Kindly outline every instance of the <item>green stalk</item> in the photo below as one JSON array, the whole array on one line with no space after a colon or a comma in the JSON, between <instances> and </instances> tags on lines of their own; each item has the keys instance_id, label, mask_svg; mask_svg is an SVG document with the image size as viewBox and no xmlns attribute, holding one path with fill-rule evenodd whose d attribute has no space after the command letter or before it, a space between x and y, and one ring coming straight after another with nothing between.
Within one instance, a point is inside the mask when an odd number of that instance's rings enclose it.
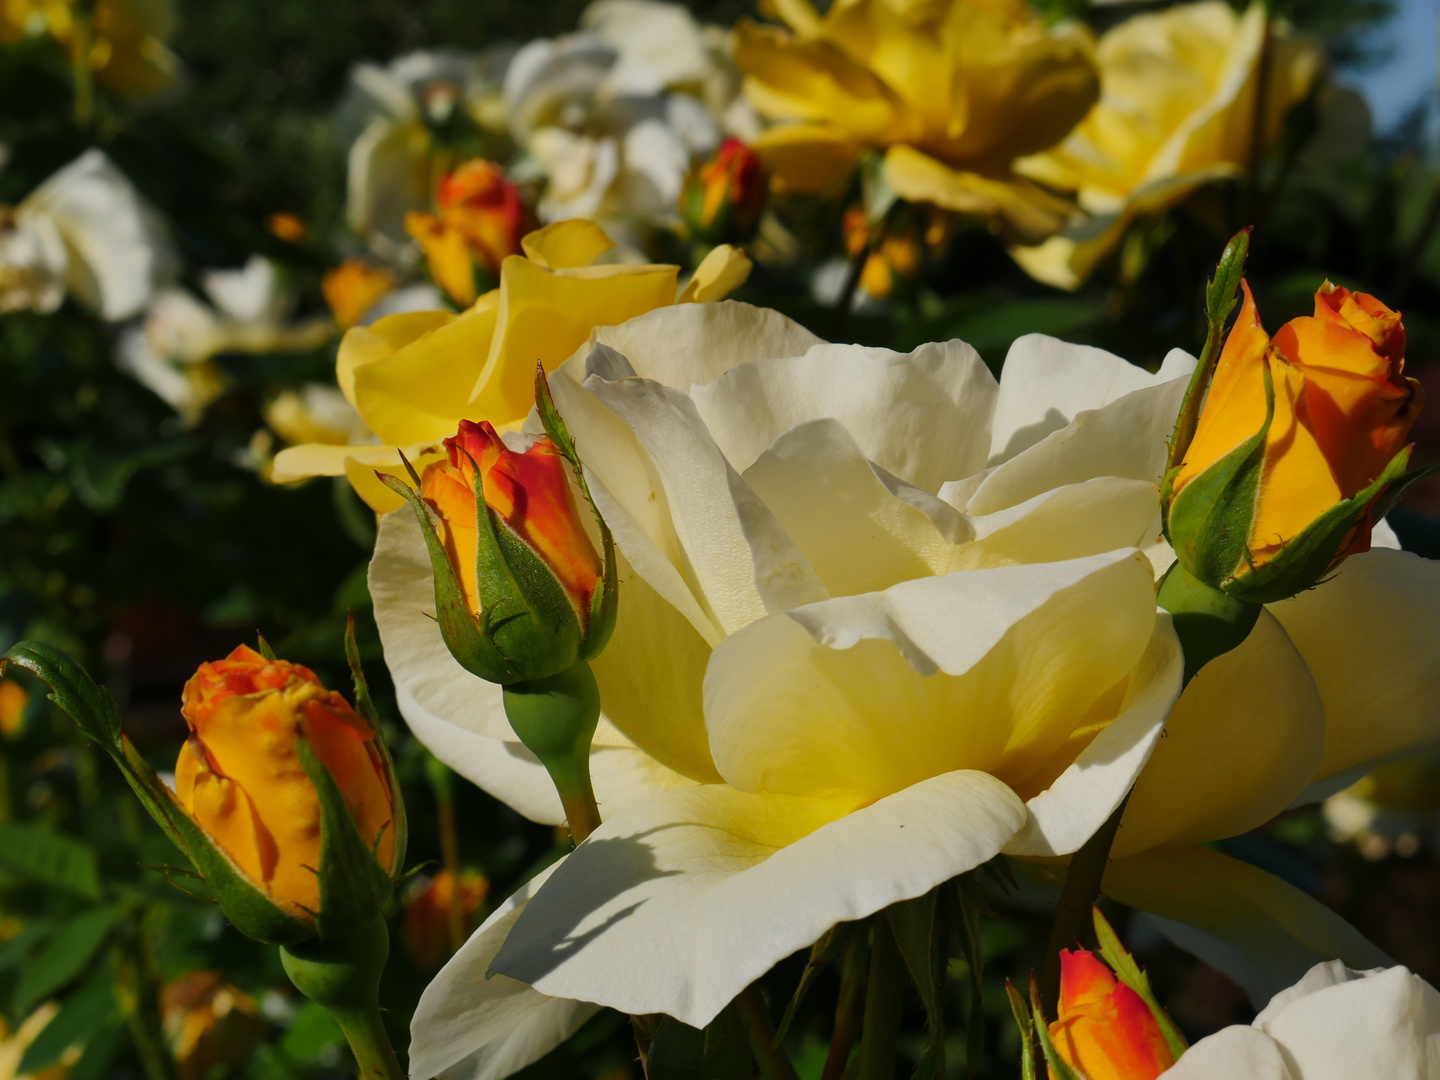
<instances>
[{"instance_id":1,"label":"green stalk","mask_svg":"<svg viewBox=\"0 0 1440 1080\"><path fill-rule=\"evenodd\" d=\"M1057 908L1040 981L1041 1005L1047 1017L1056 1015L1060 985L1060 950L1075 947L1083 930L1089 923L1090 910L1099 894L1110 851L1128 802L1128 794L1103 825L1072 857Z\"/></svg>"},{"instance_id":2,"label":"green stalk","mask_svg":"<svg viewBox=\"0 0 1440 1080\"><path fill-rule=\"evenodd\" d=\"M887 920L883 916L873 919L873 940L857 1076L857 1080L893 1080L903 1006L903 993L907 977L903 960Z\"/></svg>"},{"instance_id":3,"label":"green stalk","mask_svg":"<svg viewBox=\"0 0 1440 1080\"><path fill-rule=\"evenodd\" d=\"M839 1080L849 1060L859 1028L859 1003L861 988L865 981L868 961L867 943L863 934L857 934L846 947L841 961L841 979L830 1048L820 1080Z\"/></svg>"},{"instance_id":4,"label":"green stalk","mask_svg":"<svg viewBox=\"0 0 1440 1080\"><path fill-rule=\"evenodd\" d=\"M737 1008L758 1067L761 1080L799 1080L792 1064L775 1043L775 1029L766 1006L756 986L752 984L736 998Z\"/></svg>"},{"instance_id":5,"label":"green stalk","mask_svg":"<svg viewBox=\"0 0 1440 1080\"><path fill-rule=\"evenodd\" d=\"M590 778L589 761L590 749L600 710L599 690L588 664L582 660L563 672L548 678L510 684L504 687L504 704L509 722L522 743L542 762L556 787L575 843L582 843L601 822Z\"/></svg>"},{"instance_id":6,"label":"green stalk","mask_svg":"<svg viewBox=\"0 0 1440 1080\"><path fill-rule=\"evenodd\" d=\"M426 762L426 774L436 801L437 816L443 868L451 875L452 888L446 914L450 955L454 954L465 941L463 902L460 885L460 873L453 798L450 770L436 758L429 756Z\"/></svg>"},{"instance_id":7,"label":"green stalk","mask_svg":"<svg viewBox=\"0 0 1440 1080\"><path fill-rule=\"evenodd\" d=\"M379 982L389 951L388 930L382 915L377 914L370 924L354 935L326 940L315 939L296 945L281 947L282 965L294 985L306 996L326 1008L342 1029L358 1064L360 1080L406 1080L382 1021L378 1003Z\"/></svg>"}]
</instances>

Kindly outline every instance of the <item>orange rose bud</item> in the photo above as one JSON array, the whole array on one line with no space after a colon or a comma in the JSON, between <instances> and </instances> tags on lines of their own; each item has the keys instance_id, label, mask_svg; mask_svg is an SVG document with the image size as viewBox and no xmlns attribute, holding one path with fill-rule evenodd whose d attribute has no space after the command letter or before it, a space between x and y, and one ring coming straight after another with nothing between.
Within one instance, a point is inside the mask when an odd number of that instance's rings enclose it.
<instances>
[{"instance_id":1,"label":"orange rose bud","mask_svg":"<svg viewBox=\"0 0 1440 1080\"><path fill-rule=\"evenodd\" d=\"M766 198L766 181L762 165L754 152L741 139L730 137L724 140L714 155L691 175L681 196L681 204L692 238L707 243L742 242L752 235L759 221Z\"/></svg>"},{"instance_id":2,"label":"orange rose bud","mask_svg":"<svg viewBox=\"0 0 1440 1080\"><path fill-rule=\"evenodd\" d=\"M521 238L535 225L515 185L499 166L482 159L471 159L440 179L436 192L436 214L409 212L404 226L423 251L435 282L458 304L469 307L479 294L474 275L477 267L490 278L498 276L500 265L507 256L521 252Z\"/></svg>"},{"instance_id":3,"label":"orange rose bud","mask_svg":"<svg viewBox=\"0 0 1440 1080\"><path fill-rule=\"evenodd\" d=\"M1167 532L1181 565L1195 578L1238 599L1260 603L1282 599L1312 586L1347 555L1368 550L1374 507L1389 489L1399 490L1409 457L1407 438L1425 398L1418 382L1404 376L1405 333L1399 315L1372 297L1324 284L1315 296L1315 315L1293 319L1271 338L1265 333L1247 283L1242 282L1243 304L1222 350L1189 447L1166 481Z\"/></svg>"},{"instance_id":4,"label":"orange rose bud","mask_svg":"<svg viewBox=\"0 0 1440 1080\"><path fill-rule=\"evenodd\" d=\"M1153 1080L1175 1063L1174 1055L1155 1016L1138 993L1116 979L1108 967L1091 952L1062 950L1060 995L1057 1020L1047 1026L1058 1057L1089 1080Z\"/></svg>"},{"instance_id":5,"label":"orange rose bud","mask_svg":"<svg viewBox=\"0 0 1440 1080\"><path fill-rule=\"evenodd\" d=\"M522 452L510 450L488 422L461 421L456 436L444 440L448 459L428 466L420 479L419 494L432 511L439 545L470 617L481 628L480 641L441 618L447 644L466 669L499 684L536 679L559 673L591 655L593 603L603 567L581 523L561 453L548 437L540 437ZM477 514L476 491L483 494L484 512Z\"/></svg>"},{"instance_id":6,"label":"orange rose bud","mask_svg":"<svg viewBox=\"0 0 1440 1080\"><path fill-rule=\"evenodd\" d=\"M405 946L412 962L422 970L434 967L449 954L448 944L452 906L459 917L457 929L462 942L472 930L473 917L483 903L488 892L488 882L483 875L473 870L466 870L457 875L448 869L443 869L410 891L404 902L403 930Z\"/></svg>"},{"instance_id":7,"label":"orange rose bud","mask_svg":"<svg viewBox=\"0 0 1440 1080\"><path fill-rule=\"evenodd\" d=\"M282 660L271 660L242 644L223 660L203 664L184 687L181 711L191 732L179 755L175 772L175 793L183 809L254 887L298 920L311 920L320 907L322 801L300 758L296 743L302 738L336 783L359 836L386 874L390 873L396 845L395 798L375 735L338 693L326 690L308 668Z\"/></svg>"}]
</instances>

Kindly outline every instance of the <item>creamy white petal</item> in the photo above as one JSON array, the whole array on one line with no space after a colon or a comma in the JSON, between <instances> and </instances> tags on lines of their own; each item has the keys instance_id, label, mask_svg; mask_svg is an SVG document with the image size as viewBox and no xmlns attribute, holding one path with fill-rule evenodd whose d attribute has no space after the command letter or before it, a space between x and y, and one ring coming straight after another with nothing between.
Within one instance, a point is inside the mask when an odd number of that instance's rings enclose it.
<instances>
[{"instance_id":1,"label":"creamy white petal","mask_svg":"<svg viewBox=\"0 0 1440 1080\"><path fill-rule=\"evenodd\" d=\"M1014 341L1003 365L989 454L991 464L1005 461L1069 425L1080 412L1100 408L1133 391L1189 375L1197 361L1180 350L1172 350L1155 375L1112 354L1093 347L1068 343L1045 335L1031 333Z\"/></svg>"},{"instance_id":2,"label":"creamy white petal","mask_svg":"<svg viewBox=\"0 0 1440 1080\"><path fill-rule=\"evenodd\" d=\"M1105 872L1103 892L1116 901L1149 912L1170 939L1243 986L1256 1008L1299 978L1316 963L1338 957L1355 969L1389 965L1390 960L1346 921L1306 893L1262 870L1203 847L1159 848L1111 861Z\"/></svg>"},{"instance_id":3,"label":"creamy white petal","mask_svg":"<svg viewBox=\"0 0 1440 1080\"><path fill-rule=\"evenodd\" d=\"M1294 1000L1256 1020L1256 1025L1279 1044L1302 1080L1350 1080L1362 1076L1382 1080L1440 1077L1440 992L1401 966L1324 988Z\"/></svg>"},{"instance_id":4,"label":"creamy white petal","mask_svg":"<svg viewBox=\"0 0 1440 1080\"><path fill-rule=\"evenodd\" d=\"M1156 622L1155 634L1144 657L1135 668L1119 715L1107 725L1052 784L1026 802L1029 815L1026 826L1004 849L1006 854L1020 856L1055 856L1076 851L1105 822L1131 788L1152 753L1181 690L1183 655L1168 614L1161 612Z\"/></svg>"},{"instance_id":5,"label":"creamy white petal","mask_svg":"<svg viewBox=\"0 0 1440 1080\"><path fill-rule=\"evenodd\" d=\"M579 355L586 356L595 344L607 345L626 357L636 374L689 394L695 384L708 383L734 366L750 361L800 355L821 340L779 312L734 301L710 303L687 303L657 309L616 326L597 328Z\"/></svg>"},{"instance_id":6,"label":"creamy white petal","mask_svg":"<svg viewBox=\"0 0 1440 1080\"><path fill-rule=\"evenodd\" d=\"M1119 856L1163 844L1196 843L1235 835L1257 827L1282 811L1306 785L1320 761L1327 716L1310 670L1275 618L1264 612L1242 646L1208 663L1187 686L1165 727L1165 735L1135 786L1113 851Z\"/></svg>"},{"instance_id":7,"label":"creamy white petal","mask_svg":"<svg viewBox=\"0 0 1440 1080\"><path fill-rule=\"evenodd\" d=\"M1313 589L1268 608L1284 626L1313 673L1326 713L1325 754L1313 778L1318 779L1412 753L1440 742L1440 563L1401 551L1379 549L1347 559L1333 577Z\"/></svg>"},{"instance_id":8,"label":"creamy white petal","mask_svg":"<svg viewBox=\"0 0 1440 1080\"><path fill-rule=\"evenodd\" d=\"M1018 788L1035 779L1084 727L1097 702L1116 716L1127 678L1152 641L1156 617L1148 564L1132 551L1070 563L964 572L906 582L882 593L829 601L752 624L717 645L705 676L705 714L712 752L721 774L737 789L821 797L875 799L946 770L985 769Z\"/></svg>"},{"instance_id":9,"label":"creamy white petal","mask_svg":"<svg viewBox=\"0 0 1440 1080\"><path fill-rule=\"evenodd\" d=\"M1062 485L995 513L967 518L975 532L975 540L954 550L949 568L964 569L1055 561L1082 557L1126 547L1142 547L1157 523L1158 487L1150 481L1103 475L1080 483Z\"/></svg>"},{"instance_id":10,"label":"creamy white petal","mask_svg":"<svg viewBox=\"0 0 1440 1080\"><path fill-rule=\"evenodd\" d=\"M573 853L529 905L493 963L493 969L530 984L543 993L594 1001L632 1013L664 1012L694 1026L706 1025L736 994L780 960L816 940L835 923L864 917L899 900L913 898L992 857L1025 821L1024 805L1005 785L983 773L961 772L939 775L851 813L845 804L772 795L748 795L724 786L702 786L654 796L609 819Z\"/></svg>"},{"instance_id":11,"label":"creamy white petal","mask_svg":"<svg viewBox=\"0 0 1440 1080\"><path fill-rule=\"evenodd\" d=\"M756 584L772 571L769 566L752 565L751 549L733 491L742 482L719 451L688 395L651 380L636 377L611 383L591 375L584 387L626 424L648 454L652 477L663 488L686 568L692 571L698 590L696 598L719 627L728 633L766 614L766 606ZM791 544L769 550L755 549L756 558L788 563L798 558ZM743 513L764 516L768 511L756 500L745 502ZM784 535L778 524L773 525L778 538Z\"/></svg>"},{"instance_id":12,"label":"creamy white petal","mask_svg":"<svg viewBox=\"0 0 1440 1080\"><path fill-rule=\"evenodd\" d=\"M718 378L691 391L697 407L728 460L742 473L787 429L804 421L833 416L849 431L866 457L890 473L934 495L946 481L970 475L984 466L991 417L997 389L993 378L970 346L953 341L923 345L909 355L851 345L815 345L802 355L766 363L748 363L732 367Z\"/></svg>"},{"instance_id":13,"label":"creamy white petal","mask_svg":"<svg viewBox=\"0 0 1440 1080\"><path fill-rule=\"evenodd\" d=\"M1199 1041L1189 1048L1175 1065L1160 1075L1160 1080L1276 1080L1304 1080L1289 1069L1277 1043L1262 1032L1248 1025L1233 1025Z\"/></svg>"},{"instance_id":14,"label":"creamy white petal","mask_svg":"<svg viewBox=\"0 0 1440 1080\"><path fill-rule=\"evenodd\" d=\"M1054 488L1102 476L1115 476L1159 483L1164 470L1168 443L1188 380L1177 378L1136 389L1096 408L1080 411L1065 426L1052 432L992 469L964 507L967 514L985 515L1010 507Z\"/></svg>"},{"instance_id":15,"label":"creamy white petal","mask_svg":"<svg viewBox=\"0 0 1440 1080\"><path fill-rule=\"evenodd\" d=\"M545 996L519 981L490 973L490 964L529 901L562 863L556 863L520 887L478 928L424 990L412 1019L408 1074L415 1080L444 1076L448 1080L499 1080L532 1063L570 1037L596 1010L594 1004Z\"/></svg>"},{"instance_id":16,"label":"creamy white petal","mask_svg":"<svg viewBox=\"0 0 1440 1080\"><path fill-rule=\"evenodd\" d=\"M888 474L868 461L847 430L835 419L823 418L801 423L782 434L744 473L745 484L769 507L804 554L828 592L796 599L788 608L833 596L875 591L913 578L947 572L954 544L969 534L960 515L952 507Z\"/></svg>"}]
</instances>

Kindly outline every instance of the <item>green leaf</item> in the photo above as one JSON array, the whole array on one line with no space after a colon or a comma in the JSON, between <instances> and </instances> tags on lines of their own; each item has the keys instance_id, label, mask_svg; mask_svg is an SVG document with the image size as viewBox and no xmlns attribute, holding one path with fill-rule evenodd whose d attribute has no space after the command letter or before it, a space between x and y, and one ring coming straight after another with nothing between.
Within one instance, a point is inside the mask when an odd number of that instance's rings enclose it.
<instances>
[{"instance_id":1,"label":"green leaf","mask_svg":"<svg viewBox=\"0 0 1440 1080\"><path fill-rule=\"evenodd\" d=\"M109 1075L111 1064L125 1043L125 1030L119 1017L109 1017L88 1038L80 1058L65 1074L64 1080L102 1080Z\"/></svg>"},{"instance_id":2,"label":"green leaf","mask_svg":"<svg viewBox=\"0 0 1440 1080\"><path fill-rule=\"evenodd\" d=\"M1167 471L1178 466L1193 440L1204 400L1208 391L1223 345L1225 324L1236 303L1236 293L1243 279L1251 229L1247 227L1236 234L1227 244L1218 263L1215 275L1207 285L1206 294L1207 335L1199 361L1187 388L1170 442Z\"/></svg>"},{"instance_id":3,"label":"green leaf","mask_svg":"<svg viewBox=\"0 0 1440 1080\"><path fill-rule=\"evenodd\" d=\"M52 920L41 918L26 918L15 936L0 945L0 972L22 963L29 956L34 947L47 937L54 928L55 924Z\"/></svg>"},{"instance_id":4,"label":"green leaf","mask_svg":"<svg viewBox=\"0 0 1440 1080\"><path fill-rule=\"evenodd\" d=\"M580 659L589 660L599 655L612 635L618 610L618 574L613 537L591 494L574 441L555 405L542 364L537 363L535 386L536 408L547 436L569 463L577 485L593 515L601 540L603 570L591 599L591 608Z\"/></svg>"},{"instance_id":5,"label":"green leaf","mask_svg":"<svg viewBox=\"0 0 1440 1080\"><path fill-rule=\"evenodd\" d=\"M113 756L119 755L121 724L113 699L108 692L96 684L74 660L60 650L40 642L22 641L13 646L0 660L0 675L8 662L28 671L47 684L50 690L49 698L72 718L84 733Z\"/></svg>"},{"instance_id":6,"label":"green leaf","mask_svg":"<svg viewBox=\"0 0 1440 1080\"><path fill-rule=\"evenodd\" d=\"M392 799L392 824L396 837L394 853L388 872L392 878L398 876L403 868L408 840L408 822L402 795L393 760L380 728L379 717L365 677L356 640L353 614L347 612L344 646L347 662L352 675L357 712L369 727L374 737L374 745L381 762L383 777Z\"/></svg>"},{"instance_id":7,"label":"green leaf","mask_svg":"<svg viewBox=\"0 0 1440 1080\"><path fill-rule=\"evenodd\" d=\"M840 955L849 943L858 934L865 933L866 927L863 921L838 924L812 946L811 955L795 991L791 998L777 1030L774 1042L776 1046L780 1045L788 1033L800 1004L824 966Z\"/></svg>"},{"instance_id":8,"label":"green leaf","mask_svg":"<svg viewBox=\"0 0 1440 1080\"><path fill-rule=\"evenodd\" d=\"M326 1009L315 1002L306 1000L298 1009L280 1041L280 1047L287 1055L302 1063L313 1063L329 1049L343 1043L344 1037L338 1024Z\"/></svg>"},{"instance_id":9,"label":"green leaf","mask_svg":"<svg viewBox=\"0 0 1440 1080\"><path fill-rule=\"evenodd\" d=\"M77 976L90 962L103 945L113 925L126 911L125 905L107 905L88 912L59 926L44 948L27 963L14 990L12 1005L14 1015L25 1016L35 1006Z\"/></svg>"},{"instance_id":10,"label":"green leaf","mask_svg":"<svg viewBox=\"0 0 1440 1080\"><path fill-rule=\"evenodd\" d=\"M945 1032L943 998L945 953L949 937L939 899L939 889L934 889L923 896L891 905L886 912L897 945L926 1011L928 1039L926 1048L912 1076L913 1080L935 1080L945 1075Z\"/></svg>"},{"instance_id":11,"label":"green leaf","mask_svg":"<svg viewBox=\"0 0 1440 1080\"><path fill-rule=\"evenodd\" d=\"M81 841L41 826L8 823L0 825L0 866L39 884L65 891L88 900L98 900L102 893L96 853L93 848Z\"/></svg>"},{"instance_id":12,"label":"green leaf","mask_svg":"<svg viewBox=\"0 0 1440 1080\"><path fill-rule=\"evenodd\" d=\"M1258 604L1275 602L1295 595L1319 583L1333 567L1350 532L1387 488L1403 481L1411 450L1407 446L1395 455L1379 478L1356 495L1335 504L1288 542L1262 566L1252 569L1243 567L1221 585L1227 594Z\"/></svg>"},{"instance_id":13,"label":"green leaf","mask_svg":"<svg viewBox=\"0 0 1440 1080\"><path fill-rule=\"evenodd\" d=\"M57 1062L71 1046L81 1045L116 1013L117 1007L112 989L113 975L107 965L98 967L88 980L64 1001L59 1011L28 1046L15 1071L17 1076L33 1074Z\"/></svg>"},{"instance_id":14,"label":"green leaf","mask_svg":"<svg viewBox=\"0 0 1440 1080\"><path fill-rule=\"evenodd\" d=\"M1099 909L1094 907L1092 913L1101 958L1107 963L1118 979L1132 990L1143 1000L1158 1024L1174 1058L1178 1060L1188 1047L1187 1042L1153 993L1147 976L1120 942L1113 929Z\"/></svg>"},{"instance_id":15,"label":"green leaf","mask_svg":"<svg viewBox=\"0 0 1440 1080\"><path fill-rule=\"evenodd\" d=\"M1089 1080L1080 1070L1069 1065L1060 1057L1054 1046L1049 1033L1047 1023L1040 1005L1037 987L1032 975L1031 986L1031 1006L1034 1022L1034 1032L1038 1039L1043 1057L1049 1069L1052 1080Z\"/></svg>"},{"instance_id":16,"label":"green leaf","mask_svg":"<svg viewBox=\"0 0 1440 1080\"><path fill-rule=\"evenodd\" d=\"M1007 978L1005 986L1008 1001L1021 1036L1021 1080L1037 1080L1036 1073L1034 1020L1028 1004L1011 982Z\"/></svg>"},{"instance_id":17,"label":"green leaf","mask_svg":"<svg viewBox=\"0 0 1440 1080\"><path fill-rule=\"evenodd\" d=\"M430 558L435 588L436 616L445 644L455 658L466 670L479 677L502 685L520 679L520 674L483 631L475 615L470 611L452 565L437 532L429 509L415 490L396 477L377 471L377 478L409 503L417 516ZM482 502L477 507L477 520L484 515Z\"/></svg>"},{"instance_id":18,"label":"green leaf","mask_svg":"<svg viewBox=\"0 0 1440 1080\"><path fill-rule=\"evenodd\" d=\"M650 1046L646 1072L648 1080L748 1080L754 1074L755 1062L736 1004L731 1003L702 1031L667 1016L662 1017Z\"/></svg>"},{"instance_id":19,"label":"green leaf","mask_svg":"<svg viewBox=\"0 0 1440 1080\"><path fill-rule=\"evenodd\" d=\"M317 794L321 812L321 838L319 876L319 910L315 915L317 933L322 940L346 937L372 922L394 888L392 880L378 862L372 849L360 835L336 781L303 737L297 736L295 743L297 755Z\"/></svg>"},{"instance_id":20,"label":"green leaf","mask_svg":"<svg viewBox=\"0 0 1440 1080\"><path fill-rule=\"evenodd\" d=\"M962 954L967 964L969 979L969 1002L966 1031L967 1043L966 1052L967 1075L974 1076L978 1071L984 1054L983 973L984 957L980 934L979 916L987 907L974 874L964 874L956 879L955 901L958 909L954 920L959 936Z\"/></svg>"}]
</instances>

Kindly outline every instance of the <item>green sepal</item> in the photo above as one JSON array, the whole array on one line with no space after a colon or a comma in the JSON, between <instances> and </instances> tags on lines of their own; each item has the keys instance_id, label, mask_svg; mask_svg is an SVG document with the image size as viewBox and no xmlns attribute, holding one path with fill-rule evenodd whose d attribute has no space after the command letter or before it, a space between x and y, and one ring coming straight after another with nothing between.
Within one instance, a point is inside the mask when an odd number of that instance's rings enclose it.
<instances>
[{"instance_id":1,"label":"green sepal","mask_svg":"<svg viewBox=\"0 0 1440 1080\"><path fill-rule=\"evenodd\" d=\"M1052 1080L1087 1080L1084 1074L1064 1061L1057 1052L1049 1034L1047 1022L1040 1004L1038 987L1032 974L1030 989L1030 1004L1034 1021L1034 1033L1038 1039L1042 1055L1049 1069Z\"/></svg>"},{"instance_id":2,"label":"green sepal","mask_svg":"<svg viewBox=\"0 0 1440 1080\"><path fill-rule=\"evenodd\" d=\"M1005 984L1006 995L1014 1018L1021 1036L1021 1051L1020 1072L1021 1080L1037 1080L1035 1054L1034 1020L1029 1005L1007 977Z\"/></svg>"},{"instance_id":3,"label":"green sepal","mask_svg":"<svg viewBox=\"0 0 1440 1080\"><path fill-rule=\"evenodd\" d=\"M1268 360L1261 363L1266 405L1265 419L1257 432L1197 474L1177 495L1171 496L1178 465L1166 474L1161 493L1165 534L1180 561L1194 577L1219 589L1248 558L1248 544L1257 504L1266 441L1274 416L1274 391Z\"/></svg>"},{"instance_id":4,"label":"green sepal","mask_svg":"<svg viewBox=\"0 0 1440 1080\"><path fill-rule=\"evenodd\" d=\"M1157 1023L1174 1059L1178 1060L1188 1047L1188 1044L1166 1011L1155 996L1149 982L1148 976L1124 947L1098 907L1093 907L1092 912L1099 954L1120 981L1137 994L1146 1005Z\"/></svg>"},{"instance_id":5,"label":"green sepal","mask_svg":"<svg viewBox=\"0 0 1440 1080\"><path fill-rule=\"evenodd\" d=\"M282 966L293 984L308 998L335 1014L359 1012L375 1006L380 979L389 953L388 927L377 911L369 920L352 928L351 933L337 938L317 939L281 949Z\"/></svg>"},{"instance_id":6,"label":"green sepal","mask_svg":"<svg viewBox=\"0 0 1440 1080\"><path fill-rule=\"evenodd\" d=\"M1284 600L1316 585L1335 564L1351 531L1390 487L1408 483L1405 471L1412 450L1408 445L1395 455L1378 478L1355 496L1340 501L1319 516L1261 566L1250 568L1247 559L1230 579L1221 584L1228 595L1262 604Z\"/></svg>"},{"instance_id":7,"label":"green sepal","mask_svg":"<svg viewBox=\"0 0 1440 1080\"><path fill-rule=\"evenodd\" d=\"M1235 235L1227 244L1218 263L1215 275L1207 284L1205 299L1207 329L1206 340L1198 363L1184 396L1170 442L1167 470L1176 468L1186 453L1197 429L1201 409L1223 346L1225 324L1237 301L1236 293L1243 279L1251 230L1248 226Z\"/></svg>"},{"instance_id":8,"label":"green sepal","mask_svg":"<svg viewBox=\"0 0 1440 1080\"><path fill-rule=\"evenodd\" d=\"M396 838L392 865L387 869L391 879L398 878L403 868L408 842L408 821L401 791L391 755L380 727L378 714L364 674L355 635L353 614L348 612L344 642L345 654L352 677L357 714L367 726L374 737L371 744L380 761L382 777L391 796L392 808L392 824Z\"/></svg>"},{"instance_id":9,"label":"green sepal","mask_svg":"<svg viewBox=\"0 0 1440 1080\"><path fill-rule=\"evenodd\" d=\"M303 941L316 932L308 922L281 907L250 879L186 812L171 791L123 734L114 699L65 653L39 642L20 642L5 654L0 670L9 662L30 672L51 688L50 699L111 757L150 816L189 860L215 897L227 919L244 935L268 943L282 944Z\"/></svg>"},{"instance_id":10,"label":"green sepal","mask_svg":"<svg viewBox=\"0 0 1440 1080\"><path fill-rule=\"evenodd\" d=\"M267 660L271 662L277 662L277 657L272 647L266 638L261 634L257 632L257 651Z\"/></svg>"},{"instance_id":11,"label":"green sepal","mask_svg":"<svg viewBox=\"0 0 1440 1080\"><path fill-rule=\"evenodd\" d=\"M305 738L297 735L295 742L296 754L316 793L320 809L320 866L316 868L319 890L319 910L314 913L316 934L325 941L349 937L362 931L380 914L393 889L393 879L380 864L372 847L362 838L336 781L314 752Z\"/></svg>"},{"instance_id":12,"label":"green sepal","mask_svg":"<svg viewBox=\"0 0 1440 1080\"><path fill-rule=\"evenodd\" d=\"M1172 615L1175 632L1182 646L1184 661L1183 678L1185 685L1209 662L1239 646L1248 636L1259 616L1261 605L1235 598L1196 578L1177 562L1165 573L1157 592L1157 605Z\"/></svg>"},{"instance_id":13,"label":"green sepal","mask_svg":"<svg viewBox=\"0 0 1440 1080\"><path fill-rule=\"evenodd\" d=\"M409 503L417 516L431 562L435 586L436 617L446 646L457 661L468 671L488 681L502 684L520 679L520 675L482 631L478 619L470 611L448 556L439 538L429 509L416 490L396 477L377 471L377 478Z\"/></svg>"},{"instance_id":14,"label":"green sepal","mask_svg":"<svg viewBox=\"0 0 1440 1080\"><path fill-rule=\"evenodd\" d=\"M592 595L585 636L581 649L580 659L588 661L599 655L609 641L614 629L618 607L618 574L613 536L595 503L573 440L554 403L543 366L537 362L535 386L537 412L548 437L570 465L576 482L593 516L601 540L602 574Z\"/></svg>"}]
</instances>

